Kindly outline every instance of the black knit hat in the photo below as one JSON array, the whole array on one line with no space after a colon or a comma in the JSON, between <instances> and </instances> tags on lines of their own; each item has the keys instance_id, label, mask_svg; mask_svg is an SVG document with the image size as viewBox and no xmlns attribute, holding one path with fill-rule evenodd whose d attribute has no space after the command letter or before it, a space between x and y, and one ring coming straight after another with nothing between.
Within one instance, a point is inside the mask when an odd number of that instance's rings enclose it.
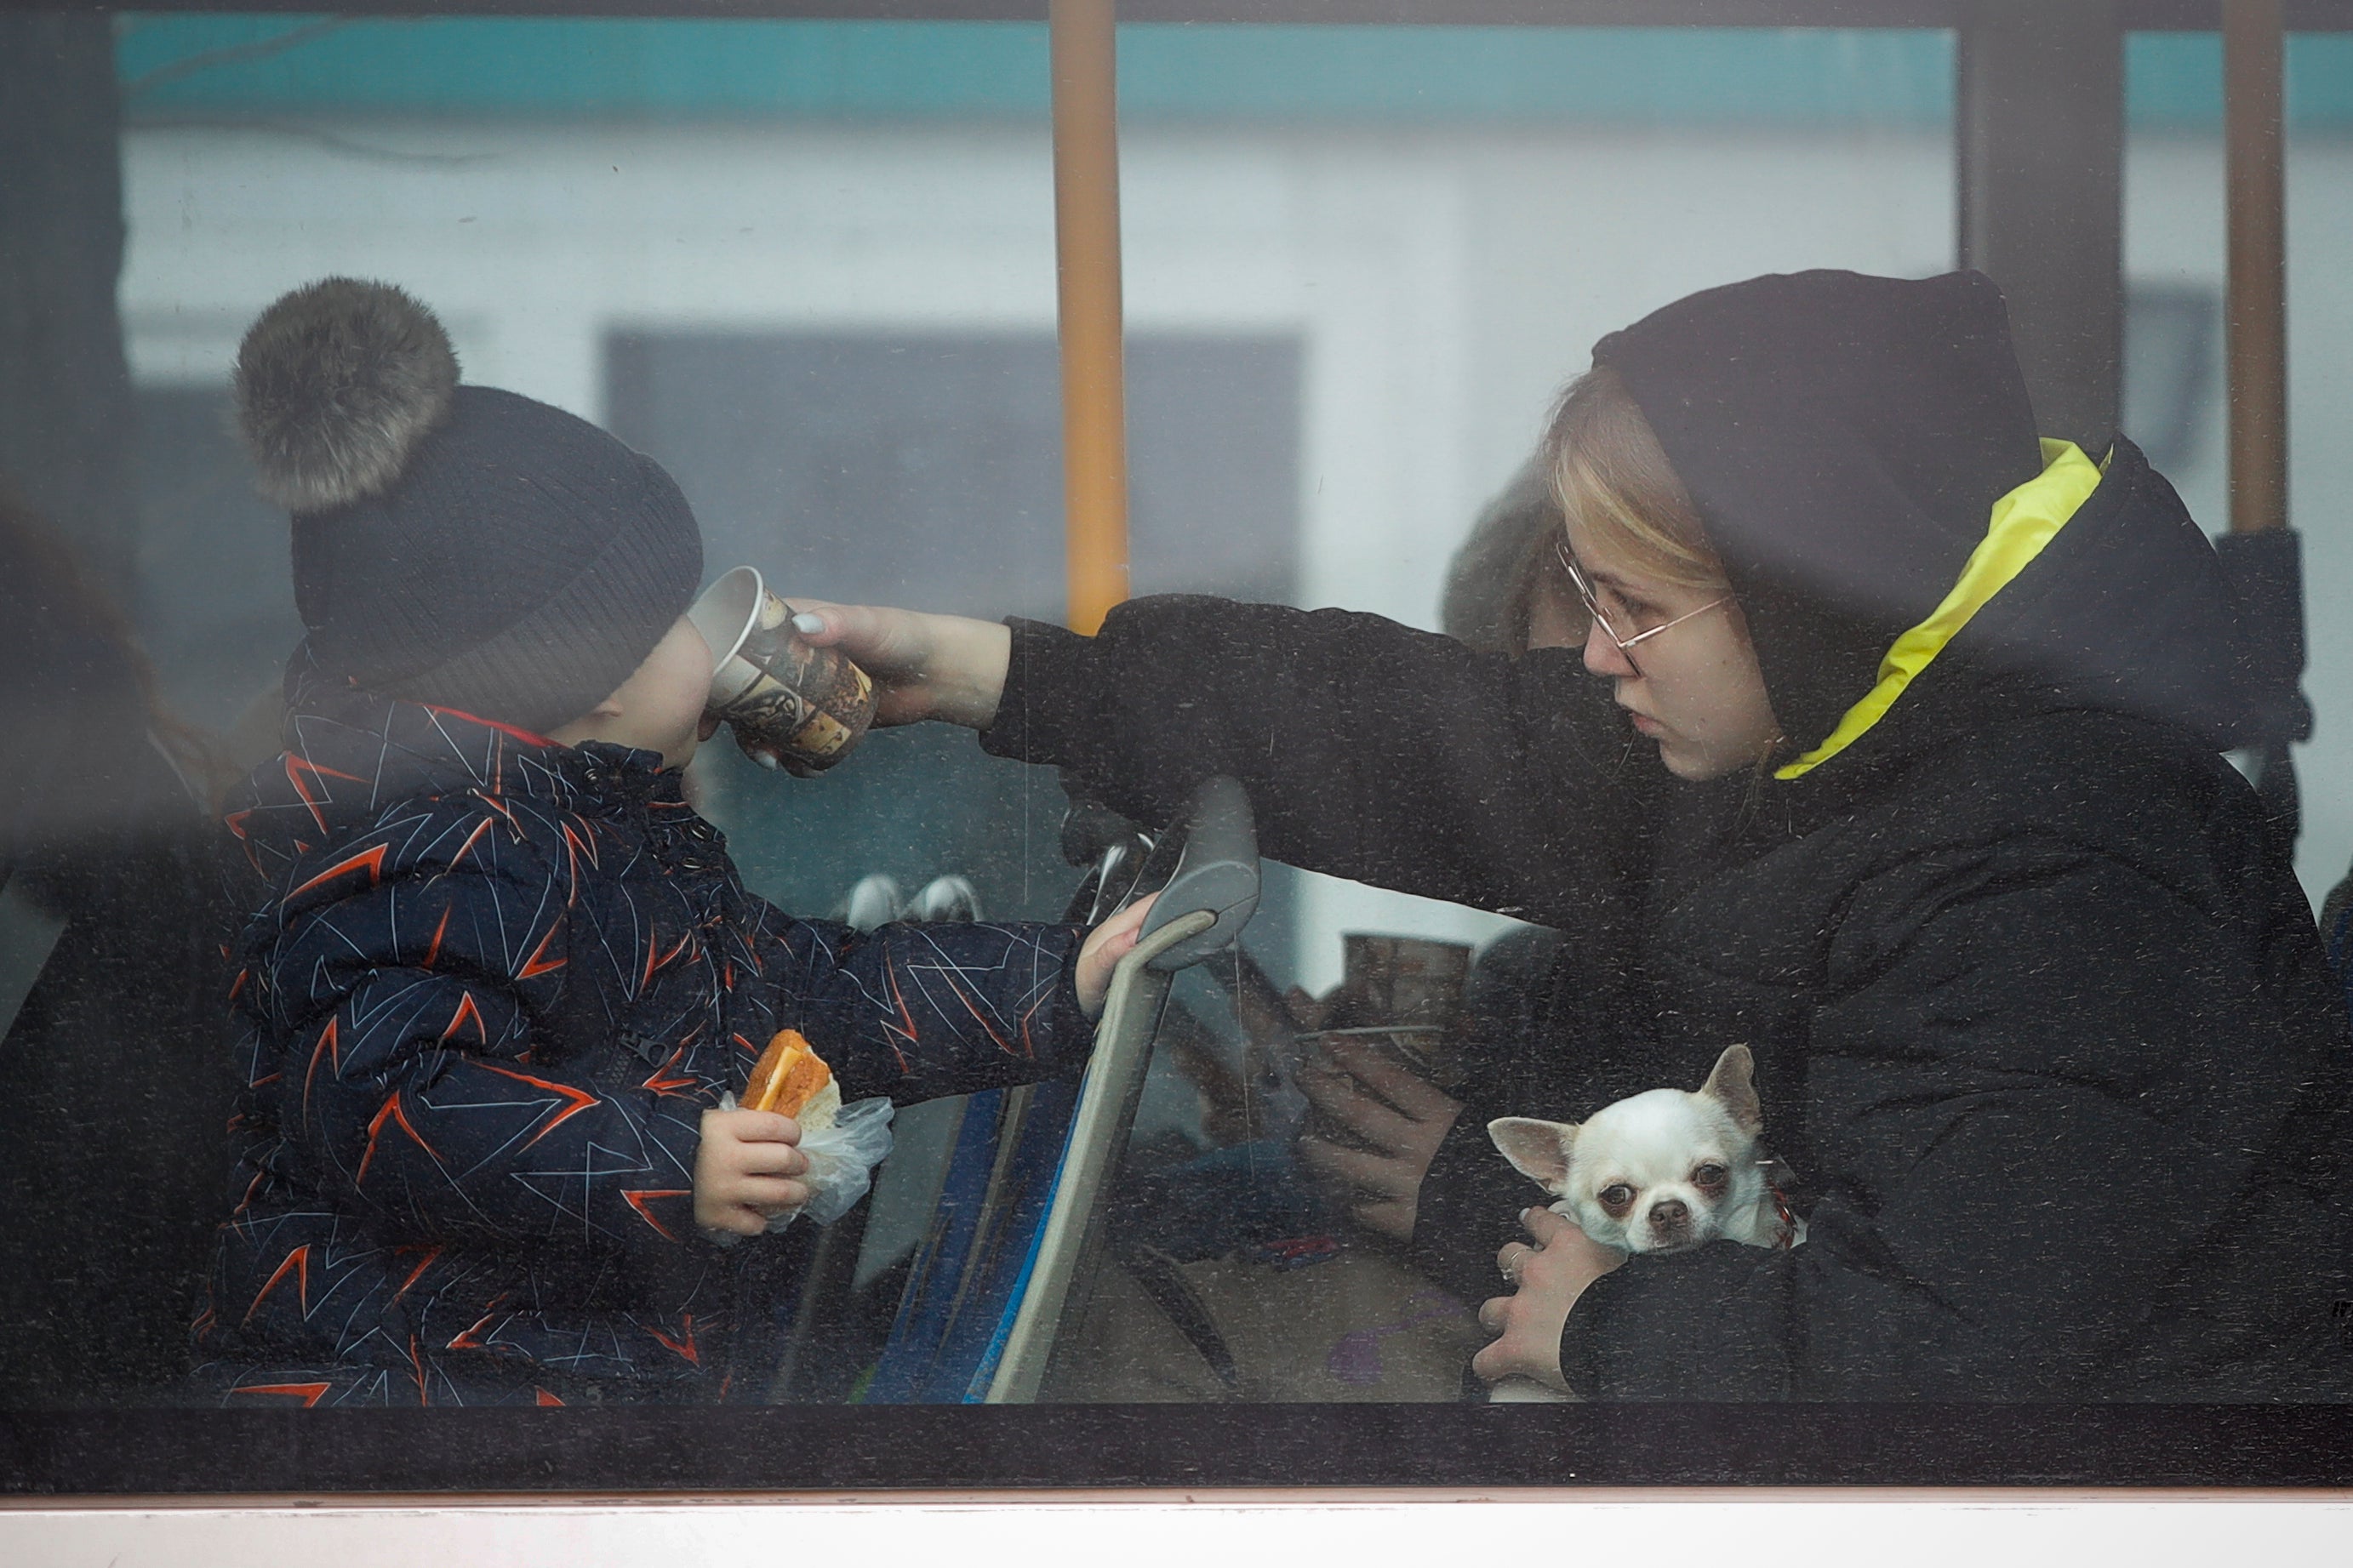
<instances>
[{"instance_id":1,"label":"black knit hat","mask_svg":"<svg viewBox=\"0 0 2353 1568\"><path fill-rule=\"evenodd\" d=\"M1744 610L1776 714L1800 749L1818 742L1874 683L1879 660L1897 637L1936 608L1986 532L1993 502L2042 471L2035 426L1999 289L1974 271L1911 281L1829 270L1762 277L1690 296L1599 342L1593 359L1616 370L1691 497Z\"/></svg>"},{"instance_id":2,"label":"black knit hat","mask_svg":"<svg viewBox=\"0 0 2353 1568\"><path fill-rule=\"evenodd\" d=\"M578 718L626 681L691 602L702 571L699 529L682 493L659 465L573 415L506 391L457 384L458 367L446 335L428 310L392 286L332 278L282 297L257 321L241 347L234 382L239 423L266 494L293 512L293 583L312 661L324 673L385 695L424 701L543 732Z\"/></svg>"}]
</instances>

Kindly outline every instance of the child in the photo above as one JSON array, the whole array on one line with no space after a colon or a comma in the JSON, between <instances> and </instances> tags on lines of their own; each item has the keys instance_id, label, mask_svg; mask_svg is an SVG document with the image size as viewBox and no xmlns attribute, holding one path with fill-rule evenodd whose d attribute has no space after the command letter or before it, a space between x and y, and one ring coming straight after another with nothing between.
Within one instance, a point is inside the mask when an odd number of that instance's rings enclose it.
<instances>
[{"instance_id":1,"label":"child","mask_svg":"<svg viewBox=\"0 0 2353 1568\"><path fill-rule=\"evenodd\" d=\"M248 333L236 371L240 425L269 494L291 510L296 595L308 634L288 674L287 751L256 773L227 819L251 871L232 995L240 1082L233 1218L222 1227L195 1337L206 1393L233 1405L531 1404L758 1398L775 1364L788 1271L776 1242L724 1247L807 1198L797 1125L775 1113L715 1109L777 1028L797 1027L833 1065L846 1097L921 1100L1072 1071L1085 1055L1113 962L1134 943L1140 910L1098 927L963 924L886 927L870 936L790 918L743 889L719 835L681 799L679 771L697 748L712 656L683 615L702 573L698 529L681 493L658 465L570 415L506 392L467 385L432 315L394 288L331 279L280 299Z\"/></svg>"}]
</instances>

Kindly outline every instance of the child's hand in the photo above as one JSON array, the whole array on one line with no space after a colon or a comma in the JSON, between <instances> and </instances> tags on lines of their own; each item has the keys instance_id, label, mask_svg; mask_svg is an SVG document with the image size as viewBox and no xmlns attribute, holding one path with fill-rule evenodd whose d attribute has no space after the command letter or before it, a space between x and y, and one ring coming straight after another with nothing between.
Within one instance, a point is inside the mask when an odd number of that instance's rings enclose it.
<instances>
[{"instance_id":1,"label":"child's hand","mask_svg":"<svg viewBox=\"0 0 2353 1568\"><path fill-rule=\"evenodd\" d=\"M1141 927L1157 897L1155 893L1115 913L1091 931L1082 944L1078 957L1075 983L1082 1007L1088 1019L1098 1019L1103 1008L1112 975L1118 960L1135 947Z\"/></svg>"},{"instance_id":2,"label":"child's hand","mask_svg":"<svg viewBox=\"0 0 2353 1568\"><path fill-rule=\"evenodd\" d=\"M761 1235L770 1215L805 1205L810 1194L807 1184L793 1179L807 1170L807 1158L796 1146L800 1136L799 1125L791 1118L769 1111L710 1110L702 1113L693 1183L695 1221L702 1229L743 1236Z\"/></svg>"}]
</instances>

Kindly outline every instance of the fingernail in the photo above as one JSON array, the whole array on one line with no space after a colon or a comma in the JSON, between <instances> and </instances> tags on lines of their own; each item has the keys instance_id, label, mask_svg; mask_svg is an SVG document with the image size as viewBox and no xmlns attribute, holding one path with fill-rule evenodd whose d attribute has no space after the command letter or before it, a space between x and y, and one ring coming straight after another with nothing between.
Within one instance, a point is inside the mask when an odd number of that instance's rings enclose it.
<instances>
[{"instance_id":1,"label":"fingernail","mask_svg":"<svg viewBox=\"0 0 2353 1568\"><path fill-rule=\"evenodd\" d=\"M782 766L776 754L765 752L756 752L752 753L753 758L757 764L769 771L776 771Z\"/></svg>"},{"instance_id":2,"label":"fingernail","mask_svg":"<svg viewBox=\"0 0 2353 1568\"><path fill-rule=\"evenodd\" d=\"M804 634L814 634L827 630L827 624L823 617L813 613L804 612L793 616L791 623L795 630Z\"/></svg>"}]
</instances>

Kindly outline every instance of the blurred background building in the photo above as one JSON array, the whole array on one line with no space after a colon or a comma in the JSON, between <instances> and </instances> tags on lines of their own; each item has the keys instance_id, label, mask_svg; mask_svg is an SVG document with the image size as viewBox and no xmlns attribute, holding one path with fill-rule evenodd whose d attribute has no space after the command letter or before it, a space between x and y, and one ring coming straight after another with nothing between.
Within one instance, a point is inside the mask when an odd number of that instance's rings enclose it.
<instances>
[{"instance_id":1,"label":"blurred background building","mask_svg":"<svg viewBox=\"0 0 2353 1568\"><path fill-rule=\"evenodd\" d=\"M129 246L120 300L140 419L142 510L126 572L171 697L189 717L225 725L268 687L295 637L282 520L252 497L226 426L226 375L241 329L279 291L331 271L395 279L443 313L472 380L512 387L600 421L672 468L703 520L711 574L749 560L786 592L976 613L1059 616L1062 584L1046 40L1043 25L130 16L117 25ZM1433 626L1448 559L1480 508L1527 457L1553 394L1600 334L1690 290L1760 272L1824 266L1916 276L1954 258L1953 39L1943 32L1130 26L1120 31L1135 587L1349 606ZM2300 868L2316 900L2353 858L2353 38L2310 34L2288 44L2293 518L2306 539L2316 737L2298 757L2306 801ZM834 776L786 782L714 755L702 783L754 886L794 910L820 912L862 872L974 874L991 913L1055 914L1074 877L1053 852L1061 799L1050 775L984 759L962 732L884 734ZM2211 530L2222 527L2221 49L2211 34L2128 38L2124 423ZM1479 938L1500 920L1319 878L1287 877L1252 940L1277 973L1319 989L1337 977L1342 929Z\"/></svg>"}]
</instances>

